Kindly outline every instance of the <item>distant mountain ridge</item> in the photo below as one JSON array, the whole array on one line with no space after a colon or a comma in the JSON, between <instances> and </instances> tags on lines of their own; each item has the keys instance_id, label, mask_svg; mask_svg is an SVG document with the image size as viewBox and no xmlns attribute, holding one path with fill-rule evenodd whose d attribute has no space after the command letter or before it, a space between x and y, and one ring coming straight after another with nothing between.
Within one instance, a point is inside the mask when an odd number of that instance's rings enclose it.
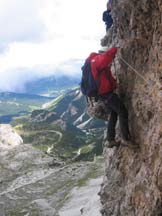
<instances>
[{"instance_id":1,"label":"distant mountain ridge","mask_svg":"<svg viewBox=\"0 0 162 216\"><path fill-rule=\"evenodd\" d=\"M38 95L21 93L9 92L0 92L0 122L3 123L9 123L12 118L12 117L17 116L31 112L32 110L41 108L41 106L45 103L50 102L48 101L52 100L52 97L46 97Z\"/></svg>"},{"instance_id":2,"label":"distant mountain ridge","mask_svg":"<svg viewBox=\"0 0 162 216\"><path fill-rule=\"evenodd\" d=\"M79 86L79 77L75 77L67 76L63 75L65 76L51 76L39 79L26 83L23 92L0 92L0 123L9 123L14 116L19 116L25 114L27 114L36 109L41 109L42 105L47 103L51 101L52 99L64 94Z\"/></svg>"},{"instance_id":3,"label":"distant mountain ridge","mask_svg":"<svg viewBox=\"0 0 162 216\"><path fill-rule=\"evenodd\" d=\"M49 102L44 109L34 110L31 114L31 116L24 119L16 119L13 121L13 125L26 143L32 143L33 145L46 151L50 151L48 149L55 154L58 154L66 158L71 158L77 156L77 158L82 158L82 152L87 158L91 157L93 158L95 154L102 154L102 146L101 141L103 138L105 127L105 122L101 120L94 119L86 114L86 99L81 93L79 89L75 89Z\"/></svg>"},{"instance_id":4,"label":"distant mountain ridge","mask_svg":"<svg viewBox=\"0 0 162 216\"><path fill-rule=\"evenodd\" d=\"M75 88L73 87L78 87L80 82L80 77L67 76L63 75L61 76L51 76L43 78L38 79L33 81L31 81L25 84L24 91L24 93L28 93L46 95L51 95L58 96L58 90L61 91L65 92L68 89Z\"/></svg>"},{"instance_id":5,"label":"distant mountain ridge","mask_svg":"<svg viewBox=\"0 0 162 216\"><path fill-rule=\"evenodd\" d=\"M49 100L53 98L53 97L42 96L40 95L26 93L22 93L10 92L6 91L8 92L0 92L0 99L1 101L8 100L16 100L22 98L29 98L34 99L32 98L39 99L37 98L45 99L49 99Z\"/></svg>"}]
</instances>

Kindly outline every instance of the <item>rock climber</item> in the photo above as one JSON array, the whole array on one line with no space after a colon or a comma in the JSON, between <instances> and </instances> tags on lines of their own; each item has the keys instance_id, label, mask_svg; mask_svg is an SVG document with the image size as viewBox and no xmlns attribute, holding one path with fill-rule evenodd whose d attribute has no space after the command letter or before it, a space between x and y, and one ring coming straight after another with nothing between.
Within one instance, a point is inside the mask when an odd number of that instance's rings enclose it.
<instances>
[{"instance_id":1,"label":"rock climber","mask_svg":"<svg viewBox=\"0 0 162 216\"><path fill-rule=\"evenodd\" d=\"M115 146L117 146L117 148L120 144L127 145L133 145L130 141L130 136L128 124L128 112L125 106L118 96L115 92L116 86L116 81L111 72L111 64L117 52L117 48L113 47L102 53L91 53L87 59L92 62L91 63L91 68L92 74L94 79L98 81L99 84L98 89L98 100L101 100L105 104L107 108L110 113L110 117L108 122L107 131L107 138L105 144L107 147L111 148ZM120 143L115 140L115 138L116 134L115 129L117 121L117 118L119 118L119 122L121 134L122 138ZM103 71L99 74L98 76L98 71Z\"/></svg>"},{"instance_id":2,"label":"rock climber","mask_svg":"<svg viewBox=\"0 0 162 216\"><path fill-rule=\"evenodd\" d=\"M105 23L106 27L106 33L112 25L113 24L113 20L111 14L111 2L109 2L111 1L107 2L107 10L103 12L102 19Z\"/></svg>"}]
</instances>

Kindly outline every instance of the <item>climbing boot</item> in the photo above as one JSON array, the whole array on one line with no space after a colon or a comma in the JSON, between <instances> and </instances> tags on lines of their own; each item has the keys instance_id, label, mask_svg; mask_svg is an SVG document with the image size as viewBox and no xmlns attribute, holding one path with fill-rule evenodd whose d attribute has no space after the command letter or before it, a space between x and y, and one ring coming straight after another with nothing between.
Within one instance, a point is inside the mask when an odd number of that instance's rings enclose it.
<instances>
[{"instance_id":1,"label":"climbing boot","mask_svg":"<svg viewBox=\"0 0 162 216\"><path fill-rule=\"evenodd\" d=\"M104 145L104 146L108 148L119 147L120 145L120 143L115 141L116 140L107 141L109 140L107 140Z\"/></svg>"}]
</instances>

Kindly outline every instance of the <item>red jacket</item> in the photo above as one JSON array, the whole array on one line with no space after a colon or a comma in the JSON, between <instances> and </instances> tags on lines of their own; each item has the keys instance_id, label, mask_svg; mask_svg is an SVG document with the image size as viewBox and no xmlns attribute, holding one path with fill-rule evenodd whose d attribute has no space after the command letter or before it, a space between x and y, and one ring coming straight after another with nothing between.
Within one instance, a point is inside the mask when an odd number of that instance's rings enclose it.
<instances>
[{"instance_id":1,"label":"red jacket","mask_svg":"<svg viewBox=\"0 0 162 216\"><path fill-rule=\"evenodd\" d=\"M91 68L94 79L99 81L99 84L98 95L103 95L101 94L108 93L109 91L113 91L116 87L116 81L112 75L111 73L110 66L111 68L110 63L111 65L112 61L114 58L117 51L117 48L112 48L101 54L95 53L91 53L89 57L85 60L91 61ZM97 69L99 71L105 69L105 71L101 72L100 76L96 76L98 75ZM105 75L106 72L108 76Z\"/></svg>"}]
</instances>

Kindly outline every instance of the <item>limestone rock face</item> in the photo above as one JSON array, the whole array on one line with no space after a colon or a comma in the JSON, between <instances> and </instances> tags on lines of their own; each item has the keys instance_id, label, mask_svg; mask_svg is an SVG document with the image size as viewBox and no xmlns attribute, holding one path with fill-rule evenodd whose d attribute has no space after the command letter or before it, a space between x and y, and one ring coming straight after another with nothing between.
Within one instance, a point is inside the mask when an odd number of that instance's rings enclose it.
<instances>
[{"instance_id":1,"label":"limestone rock face","mask_svg":"<svg viewBox=\"0 0 162 216\"><path fill-rule=\"evenodd\" d=\"M118 57L117 72L119 83L119 92L129 112L129 123L133 141L141 147L137 150L133 150L127 147L121 147L118 149L105 149L104 153L106 164L104 181L101 190L101 200L103 207L102 212L103 216L118 215L127 216L155 216L162 215L162 81L162 0L143 0L139 1L131 0L112 0L114 24L120 47L118 51Z\"/></svg>"},{"instance_id":2,"label":"limestone rock face","mask_svg":"<svg viewBox=\"0 0 162 216\"><path fill-rule=\"evenodd\" d=\"M81 215L81 210L85 216L92 215L99 215L100 202L97 194L102 180L103 166L103 159L99 158L92 162L78 162L65 164L60 160L52 157L35 148L30 144L23 144L21 138L10 125L0 124L0 216L16 216L20 215L25 216L35 216L33 215L46 216Z\"/></svg>"},{"instance_id":3,"label":"limestone rock face","mask_svg":"<svg viewBox=\"0 0 162 216\"><path fill-rule=\"evenodd\" d=\"M23 141L21 137L14 131L10 125L6 124L0 124L0 145L1 149L12 148L23 143Z\"/></svg>"}]
</instances>

